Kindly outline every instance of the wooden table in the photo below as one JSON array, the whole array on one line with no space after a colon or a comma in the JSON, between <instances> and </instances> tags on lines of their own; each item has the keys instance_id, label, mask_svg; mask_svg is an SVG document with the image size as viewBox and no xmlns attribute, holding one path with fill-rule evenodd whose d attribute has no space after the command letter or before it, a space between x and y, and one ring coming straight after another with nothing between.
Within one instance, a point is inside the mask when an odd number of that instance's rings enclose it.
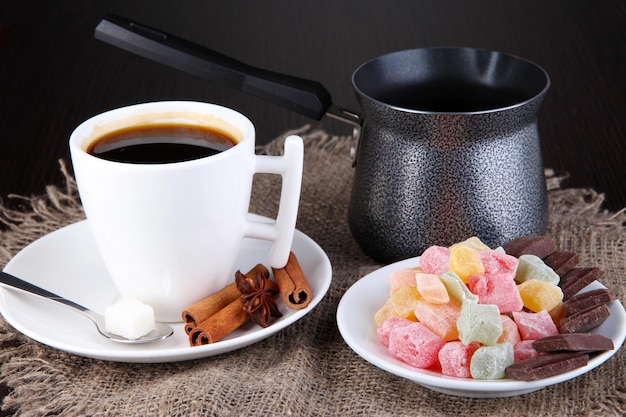
<instances>
[{"instance_id":1,"label":"wooden table","mask_svg":"<svg viewBox=\"0 0 626 417\"><path fill-rule=\"evenodd\" d=\"M330 91L336 104L358 110L351 84L351 73L364 61L392 51L429 46L467 46L498 50L522 56L544 66L553 81L539 118L545 167L570 172L569 187L591 187L606 194L606 208L616 211L626 206L624 155L626 135L626 53L626 2L617 0L596 3L583 0L472 1L398 0L383 3L367 0L299 2L276 0L263 2L194 0L184 2L107 0L48 2L32 5L16 0L4 0L0 12L0 197L5 201L9 192L25 195L43 193L45 185L62 182L57 159L69 159L66 142L72 129L84 119L108 109L139 102L172 99L202 100L230 106L249 116L257 126L259 142L267 141L284 131L317 122L245 94L140 58L93 39L93 30L105 13L113 12L199 43L255 66L319 81ZM345 124L323 119L320 126L334 133L346 131Z\"/></svg>"}]
</instances>

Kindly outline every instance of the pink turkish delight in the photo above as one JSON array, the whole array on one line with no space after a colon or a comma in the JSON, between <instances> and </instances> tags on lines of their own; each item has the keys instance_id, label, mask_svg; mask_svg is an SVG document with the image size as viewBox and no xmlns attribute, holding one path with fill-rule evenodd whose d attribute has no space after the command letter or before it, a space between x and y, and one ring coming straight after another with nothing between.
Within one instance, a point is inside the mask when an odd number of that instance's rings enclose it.
<instances>
[{"instance_id":1,"label":"pink turkish delight","mask_svg":"<svg viewBox=\"0 0 626 417\"><path fill-rule=\"evenodd\" d=\"M448 271L450 266L450 252L449 248L440 246L431 246L425 250L420 257L420 266L424 272L437 275L441 275Z\"/></svg>"},{"instance_id":2,"label":"pink turkish delight","mask_svg":"<svg viewBox=\"0 0 626 417\"><path fill-rule=\"evenodd\" d=\"M407 319L400 317L391 317L383 322L377 329L377 333L380 341L384 346L389 347L389 337L391 332L396 329L409 325L414 322Z\"/></svg>"},{"instance_id":3,"label":"pink turkish delight","mask_svg":"<svg viewBox=\"0 0 626 417\"><path fill-rule=\"evenodd\" d=\"M517 324L522 340L537 340L548 336L560 334L552 318L548 312L544 310L535 313L521 311L512 313L513 319Z\"/></svg>"},{"instance_id":4,"label":"pink turkish delight","mask_svg":"<svg viewBox=\"0 0 626 417\"><path fill-rule=\"evenodd\" d=\"M531 358L537 356L542 353L534 349L533 344L534 340L524 340L518 342L514 344L514 357L515 363L522 360Z\"/></svg>"},{"instance_id":5,"label":"pink turkish delight","mask_svg":"<svg viewBox=\"0 0 626 417\"><path fill-rule=\"evenodd\" d=\"M446 343L444 339L438 336L422 323L418 322L411 322L410 324L397 327L391 330L389 337L389 350L392 355L398 359L403 361L412 366L419 368L428 368L434 366L438 363L438 355L439 351Z\"/></svg>"},{"instance_id":6,"label":"pink turkish delight","mask_svg":"<svg viewBox=\"0 0 626 417\"><path fill-rule=\"evenodd\" d=\"M516 283L511 275L506 273L502 274L497 273L493 274L473 275L469 277L469 284L470 291L478 296L480 304L492 304L496 305L501 313L516 311L520 311L523 307L524 303L521 297Z\"/></svg>"},{"instance_id":7,"label":"pink turkish delight","mask_svg":"<svg viewBox=\"0 0 626 417\"><path fill-rule=\"evenodd\" d=\"M459 341L449 341L439 350L438 358L441 365L441 370L444 375L461 378L471 378L470 368L471 358L475 351L480 347L480 343L472 343L466 345Z\"/></svg>"}]
</instances>

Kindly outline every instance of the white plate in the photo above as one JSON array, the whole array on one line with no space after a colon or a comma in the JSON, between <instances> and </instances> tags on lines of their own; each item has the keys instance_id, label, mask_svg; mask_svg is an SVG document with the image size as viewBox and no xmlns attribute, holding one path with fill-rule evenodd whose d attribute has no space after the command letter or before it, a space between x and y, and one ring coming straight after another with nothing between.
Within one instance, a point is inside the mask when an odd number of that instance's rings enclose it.
<instances>
[{"instance_id":1,"label":"white plate","mask_svg":"<svg viewBox=\"0 0 626 417\"><path fill-rule=\"evenodd\" d=\"M174 335L163 341L139 345L120 344L110 341L99 334L94 324L80 314L65 307L37 297L0 287L0 311L7 321L25 335L44 344L79 355L99 359L122 362L170 362L207 357L235 350L262 340L288 326L306 315L322 300L330 285L332 273L330 261L322 249L312 239L296 230L292 247L310 284L314 297L308 307L302 310L289 310L279 298L278 304L283 316L266 328L248 322L222 341L204 346L190 347L182 322L173 324ZM34 242L18 253L7 265L5 271L103 314L105 308L116 296L116 291L96 247L86 221L81 221L53 232ZM267 259L270 247L269 242L249 239L244 239L235 269L247 270Z\"/></svg>"},{"instance_id":2,"label":"white plate","mask_svg":"<svg viewBox=\"0 0 626 417\"><path fill-rule=\"evenodd\" d=\"M563 374L535 381L491 380L487 381L447 377L439 373L415 368L391 356L378 339L374 322L374 315L385 302L389 295L390 288L388 278L393 270L417 266L419 262L419 257L388 265L369 274L357 281L343 296L338 306L337 319L339 330L346 343L359 355L372 364L384 370L417 383L434 391L456 396L483 398L508 397L527 393L574 378L589 371L605 362L619 350L626 336L626 314L619 300L609 304L611 315L604 323L592 331L612 338L615 350L600 353L591 357L587 365ZM594 282L585 289L604 288L599 282Z\"/></svg>"}]
</instances>

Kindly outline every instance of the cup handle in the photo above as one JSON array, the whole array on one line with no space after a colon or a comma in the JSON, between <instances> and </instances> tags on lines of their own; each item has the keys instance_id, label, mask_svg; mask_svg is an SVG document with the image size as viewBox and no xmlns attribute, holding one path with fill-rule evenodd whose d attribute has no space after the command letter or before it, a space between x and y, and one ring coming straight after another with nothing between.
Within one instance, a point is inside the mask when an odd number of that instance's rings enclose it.
<instances>
[{"instance_id":1,"label":"cup handle","mask_svg":"<svg viewBox=\"0 0 626 417\"><path fill-rule=\"evenodd\" d=\"M301 137L292 135L286 138L284 148L284 156L278 156L256 155L255 173L262 173L277 174L282 176L282 186L278 212L275 222L261 222L247 219L245 237L268 240L273 242L269 256L269 263L272 268L282 268L286 265L291 249L298 211L302 179L304 147Z\"/></svg>"}]
</instances>

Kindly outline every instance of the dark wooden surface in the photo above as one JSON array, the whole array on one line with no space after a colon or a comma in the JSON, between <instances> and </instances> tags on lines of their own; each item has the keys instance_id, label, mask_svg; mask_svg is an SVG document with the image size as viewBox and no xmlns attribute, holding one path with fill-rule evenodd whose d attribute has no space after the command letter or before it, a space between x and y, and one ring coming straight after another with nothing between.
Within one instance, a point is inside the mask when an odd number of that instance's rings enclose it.
<instances>
[{"instance_id":1,"label":"dark wooden surface","mask_svg":"<svg viewBox=\"0 0 626 417\"><path fill-rule=\"evenodd\" d=\"M335 104L358 109L349 78L360 63L390 51L431 46L469 46L503 51L525 57L545 67L553 82L539 117L545 166L571 173L567 187L591 187L606 194L606 208L614 211L626 207L624 159L626 155L626 2L622 0L593 1L583 0L455 0L396 0L382 3L374 0L268 1L263 2L194 0L180 1L77 0L25 2L20 0L2 0L0 7L0 197L6 204L10 193L26 195L43 193L46 184L62 184L57 159L69 160L66 142L72 129L84 119L108 109L139 102L170 99L186 99L208 101L232 107L248 115L257 126L259 142L267 141L284 131L313 121L255 98L125 53L93 39L93 29L107 11L120 14L204 45L252 65L319 81L332 93ZM346 126L324 119L320 125L333 133L345 133Z\"/></svg>"},{"instance_id":2,"label":"dark wooden surface","mask_svg":"<svg viewBox=\"0 0 626 417\"><path fill-rule=\"evenodd\" d=\"M57 159L68 158L67 137L80 121L105 110L137 102L170 99L189 99L213 102L232 107L249 116L258 127L258 142L267 141L285 130L316 122L253 97L131 55L93 39L93 29L105 13L114 12L183 37L259 67L320 81L331 93L337 105L358 109L351 84L351 74L360 63L390 51L429 46L470 46L509 52L537 62L551 74L552 86L540 114L540 129L545 166L571 173L567 187L591 187L607 195L606 207L614 211L626 206L624 157L626 148L626 2L619 0L596 2L584 0L549 0L402 1L378 2L368 0L297 2L289 0L256 2L195 0L189 1L65 0L61 2L3 0L0 11L0 197L5 201L9 193L25 194L42 193L46 184L61 183ZM345 125L323 118L321 126L334 133L345 133Z\"/></svg>"}]
</instances>

